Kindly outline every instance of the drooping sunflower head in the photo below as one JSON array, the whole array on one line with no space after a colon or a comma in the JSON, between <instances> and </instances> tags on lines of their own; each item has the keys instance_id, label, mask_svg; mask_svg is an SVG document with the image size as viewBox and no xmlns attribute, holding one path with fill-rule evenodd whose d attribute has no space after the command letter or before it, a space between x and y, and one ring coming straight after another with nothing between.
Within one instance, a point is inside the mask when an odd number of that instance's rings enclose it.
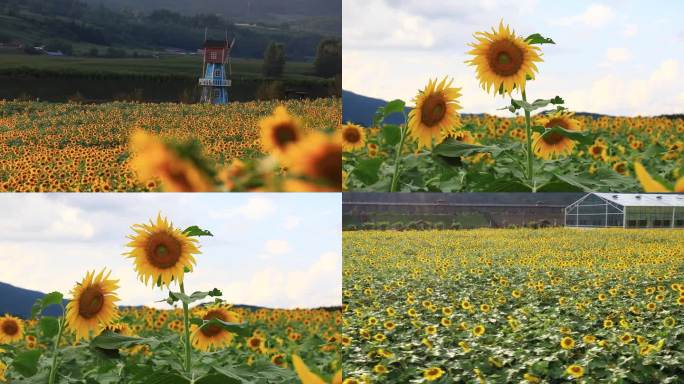
<instances>
[{"instance_id":1,"label":"drooping sunflower head","mask_svg":"<svg viewBox=\"0 0 684 384\"><path fill-rule=\"evenodd\" d=\"M0 343L5 344L9 344L23 340L24 328L23 321L20 319L7 314L3 317L0 317Z\"/></svg>"},{"instance_id":2,"label":"drooping sunflower head","mask_svg":"<svg viewBox=\"0 0 684 384\"><path fill-rule=\"evenodd\" d=\"M233 338L233 334L216 325L210 325L200 328L195 326L191 337L193 347L199 350L206 351L221 349L230 344ZM222 306L212 306L201 313L201 319L206 320L217 319L225 322L236 323L242 322L238 313L228 310Z\"/></svg>"},{"instance_id":3,"label":"drooping sunflower head","mask_svg":"<svg viewBox=\"0 0 684 384\"><path fill-rule=\"evenodd\" d=\"M500 21L498 32L494 27L491 32L478 32L473 35L478 42L468 44L474 49L467 53L475 57L465 62L476 67L477 77L483 89L489 92L493 88L495 94L500 92L511 94L516 87L524 92L527 77L533 79L538 71L535 62L542 62L540 49L528 43L520 37L515 35L514 31Z\"/></svg>"},{"instance_id":4,"label":"drooping sunflower head","mask_svg":"<svg viewBox=\"0 0 684 384\"><path fill-rule=\"evenodd\" d=\"M123 255L134 260L136 270L141 281L147 285L150 281L154 285L164 285L169 286L174 279L182 284L185 268L191 271L196 263L194 255L201 253L198 248L196 239L187 236L159 214L155 223L151 219L149 224L137 224L132 227L136 234L127 236L131 241L126 245L133 250Z\"/></svg>"},{"instance_id":5,"label":"drooping sunflower head","mask_svg":"<svg viewBox=\"0 0 684 384\"><path fill-rule=\"evenodd\" d=\"M262 148L265 152L272 153L279 156L285 153L291 145L299 141L302 137L300 120L290 115L285 107L280 106L275 109L272 115L261 120L259 124L261 132L261 144Z\"/></svg>"},{"instance_id":6,"label":"drooping sunflower head","mask_svg":"<svg viewBox=\"0 0 684 384\"><path fill-rule=\"evenodd\" d=\"M181 157L158 137L137 129L131 136L130 145L133 156L130 163L131 167L136 173L139 179L148 184L150 180L159 179L164 190L168 192L207 192L213 190L213 186L209 177L191 161ZM156 187L156 183L152 183L152 187Z\"/></svg>"},{"instance_id":7,"label":"drooping sunflower head","mask_svg":"<svg viewBox=\"0 0 684 384\"><path fill-rule=\"evenodd\" d=\"M416 105L414 109L409 112L409 117L408 126L411 137L417 141L419 146L430 146L434 138L440 141L445 137L453 133L462 126L458 111L461 107L457 100L461 96L459 88L452 87L453 79L448 82L446 76L442 81L438 83L438 79L430 80L425 88L418 93L414 100Z\"/></svg>"},{"instance_id":8,"label":"drooping sunflower head","mask_svg":"<svg viewBox=\"0 0 684 384\"><path fill-rule=\"evenodd\" d=\"M364 147L366 135L363 127L355 124L347 123L349 124L342 125L340 133L341 138L343 145L343 150L350 152Z\"/></svg>"},{"instance_id":9,"label":"drooping sunflower head","mask_svg":"<svg viewBox=\"0 0 684 384\"><path fill-rule=\"evenodd\" d=\"M341 190L342 182L342 145L339 139L330 136L325 134L316 132L309 135L290 149L284 162L289 168L292 174L309 178L313 181L336 190Z\"/></svg>"},{"instance_id":10,"label":"drooping sunflower head","mask_svg":"<svg viewBox=\"0 0 684 384\"><path fill-rule=\"evenodd\" d=\"M75 333L77 340L90 338L91 331L95 332L112 324L118 317L117 307L115 303L119 300L115 292L118 287L118 280L109 279L111 272L106 273L104 268L99 274L95 275L95 271L87 272L83 280L74 287L71 292L73 299L67 304L65 316L69 329Z\"/></svg>"},{"instance_id":11,"label":"drooping sunflower head","mask_svg":"<svg viewBox=\"0 0 684 384\"><path fill-rule=\"evenodd\" d=\"M542 135L536 131L532 136L533 144L533 150L536 155L541 158L548 159L557 156L566 155L570 153L575 146L575 142L571 139L558 133L553 132ZM581 131L581 124L578 120L573 118L574 113L567 111L557 111L550 115L538 118L535 123L546 128L559 127L569 131Z\"/></svg>"}]
</instances>

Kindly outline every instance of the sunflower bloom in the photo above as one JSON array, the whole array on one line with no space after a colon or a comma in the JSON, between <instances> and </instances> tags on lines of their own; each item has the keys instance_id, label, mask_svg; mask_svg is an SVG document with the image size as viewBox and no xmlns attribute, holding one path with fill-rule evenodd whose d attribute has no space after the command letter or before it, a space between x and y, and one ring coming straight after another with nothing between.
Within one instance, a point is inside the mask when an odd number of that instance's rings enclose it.
<instances>
[{"instance_id":1,"label":"sunflower bloom","mask_svg":"<svg viewBox=\"0 0 684 384\"><path fill-rule=\"evenodd\" d=\"M160 179L164 190L170 192L206 192L214 189L208 177L190 161L179 157L174 151L169 148L158 138L139 129L131 137L131 149L134 155L131 161L131 166L141 180Z\"/></svg>"},{"instance_id":2,"label":"sunflower bloom","mask_svg":"<svg viewBox=\"0 0 684 384\"><path fill-rule=\"evenodd\" d=\"M196 245L197 240L184 234L159 214L155 223L150 220L149 224L137 224L132 227L136 234L127 236L131 241L126 245L133 250L123 255L134 260L136 270L141 281L147 285L151 281L153 285L158 283L168 286L174 279L182 284L185 268L191 271L196 263L194 255L201 253Z\"/></svg>"},{"instance_id":3,"label":"sunflower bloom","mask_svg":"<svg viewBox=\"0 0 684 384\"><path fill-rule=\"evenodd\" d=\"M284 162L292 174L309 178L316 182L322 183L327 187L337 190L341 190L342 182L342 145L339 140L321 133L312 133L292 147L288 152Z\"/></svg>"},{"instance_id":4,"label":"sunflower bloom","mask_svg":"<svg viewBox=\"0 0 684 384\"><path fill-rule=\"evenodd\" d=\"M491 32L478 32L473 35L478 42L468 44L474 49L467 53L475 57L465 62L476 67L477 77L482 87L489 93L493 86L494 93L499 92L511 94L516 87L523 91L525 90L525 84L527 77L533 79L538 71L535 62L542 62L540 49L529 44L511 30L508 25L504 26L501 20L498 31L494 27Z\"/></svg>"},{"instance_id":5,"label":"sunflower bloom","mask_svg":"<svg viewBox=\"0 0 684 384\"><path fill-rule=\"evenodd\" d=\"M292 144L296 143L302 139L301 124L298 119L290 115L285 107L280 106L275 109L272 115L263 119L259 122L261 143L261 147L265 152L274 154L279 157L286 153Z\"/></svg>"},{"instance_id":6,"label":"sunflower bloom","mask_svg":"<svg viewBox=\"0 0 684 384\"><path fill-rule=\"evenodd\" d=\"M19 341L23 340L24 328L23 321L20 319L7 314L3 317L0 317L0 344L10 344Z\"/></svg>"},{"instance_id":7,"label":"sunflower bloom","mask_svg":"<svg viewBox=\"0 0 684 384\"><path fill-rule=\"evenodd\" d=\"M192 345L197 349L203 351L218 350L223 348L231 343L233 338L233 334L216 325L210 325L202 328L196 327L191 336ZM241 322L240 316L236 313L228 310L220 306L214 306L207 309L201 316L203 320L217 319L226 322L233 323L237 323Z\"/></svg>"},{"instance_id":8,"label":"sunflower bloom","mask_svg":"<svg viewBox=\"0 0 684 384\"><path fill-rule=\"evenodd\" d=\"M461 107L457 100L461 96L459 88L451 87L453 80L447 82L446 76L438 85L438 79L430 80L426 86L414 99L416 107L408 113L408 127L410 136L417 141L420 147L427 147L431 145L433 139L440 141L446 137L456 132L456 130L462 126L458 111Z\"/></svg>"},{"instance_id":9,"label":"sunflower bloom","mask_svg":"<svg viewBox=\"0 0 684 384\"><path fill-rule=\"evenodd\" d=\"M326 384L326 382L317 375L310 370L301 358L297 355L292 355L292 361L296 372L299 378L303 384ZM330 383L331 384L342 384L342 370L339 370L335 375Z\"/></svg>"},{"instance_id":10,"label":"sunflower bloom","mask_svg":"<svg viewBox=\"0 0 684 384\"><path fill-rule=\"evenodd\" d=\"M348 123L341 127L340 135L342 140L344 150L350 152L364 147L366 135L363 127L355 124Z\"/></svg>"},{"instance_id":11,"label":"sunflower bloom","mask_svg":"<svg viewBox=\"0 0 684 384\"><path fill-rule=\"evenodd\" d=\"M573 150L575 143L573 140L558 133L551 133L543 135L537 132L532 135L533 145L533 150L536 155L541 158L547 159L558 156L567 155ZM548 116L537 119L536 124L547 128L551 128L557 126L569 131L581 131L581 123L572 117L575 113L567 111L558 111Z\"/></svg>"},{"instance_id":12,"label":"sunflower bloom","mask_svg":"<svg viewBox=\"0 0 684 384\"><path fill-rule=\"evenodd\" d=\"M575 364L569 365L566 370L566 373L574 378L581 378L584 374L584 368L581 366Z\"/></svg>"},{"instance_id":13,"label":"sunflower bloom","mask_svg":"<svg viewBox=\"0 0 684 384\"><path fill-rule=\"evenodd\" d=\"M423 370L423 377L428 381L434 381L438 379L442 376L443 376L444 372L441 368L437 367L432 367Z\"/></svg>"},{"instance_id":14,"label":"sunflower bloom","mask_svg":"<svg viewBox=\"0 0 684 384\"><path fill-rule=\"evenodd\" d=\"M676 181L673 192L652 177L645 168L640 162L635 162L634 166L637 177L643 188L645 192L651 193L684 192L684 177L681 177Z\"/></svg>"},{"instance_id":15,"label":"sunflower bloom","mask_svg":"<svg viewBox=\"0 0 684 384\"><path fill-rule=\"evenodd\" d=\"M67 304L65 318L69 329L75 333L77 340L90 338L90 334L110 325L118 318L118 315L116 303L119 299L115 292L119 288L118 284L118 280L109 279L111 272L105 273L106 269L104 269L96 276L95 271L87 272L83 280L74 287L71 292L73 299Z\"/></svg>"}]
</instances>

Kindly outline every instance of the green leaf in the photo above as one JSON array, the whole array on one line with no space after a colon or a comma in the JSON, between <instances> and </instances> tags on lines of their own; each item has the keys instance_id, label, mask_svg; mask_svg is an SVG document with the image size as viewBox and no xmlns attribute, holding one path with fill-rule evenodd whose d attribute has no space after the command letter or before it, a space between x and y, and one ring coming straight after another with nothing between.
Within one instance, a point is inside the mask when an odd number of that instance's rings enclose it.
<instances>
[{"instance_id":1,"label":"green leaf","mask_svg":"<svg viewBox=\"0 0 684 384\"><path fill-rule=\"evenodd\" d=\"M568 138L575 141L588 145L594 142L594 136L590 132L586 131L575 131L567 130L559 126L555 126L550 128L546 128L542 126L534 126L531 128L533 132L541 133L542 137L554 134L560 135Z\"/></svg>"},{"instance_id":2,"label":"green leaf","mask_svg":"<svg viewBox=\"0 0 684 384\"><path fill-rule=\"evenodd\" d=\"M179 292L175 292L169 291L169 298L165 300L167 303L172 304L177 301L181 300L180 301L187 304L190 304L197 301L202 300L209 296L210 297L218 297L222 296L222 292L219 289L215 288L211 291L197 291L193 293L189 296L185 294Z\"/></svg>"},{"instance_id":3,"label":"green leaf","mask_svg":"<svg viewBox=\"0 0 684 384\"><path fill-rule=\"evenodd\" d=\"M389 124L382 127L382 134L386 144L390 146L396 145L400 142L401 136L401 128L396 125Z\"/></svg>"},{"instance_id":4,"label":"green leaf","mask_svg":"<svg viewBox=\"0 0 684 384\"><path fill-rule=\"evenodd\" d=\"M105 349L118 349L131 347L136 345L147 344L152 347L157 345L159 341L153 337L144 338L124 336L110 331L105 331L90 341L90 347Z\"/></svg>"},{"instance_id":5,"label":"green leaf","mask_svg":"<svg viewBox=\"0 0 684 384\"><path fill-rule=\"evenodd\" d=\"M217 326L227 331L238 335L244 337L248 337L252 335L252 329L248 325L248 323L236 323L226 322L216 318L209 320L203 320L198 318L194 318L190 321L194 324L199 326L199 330L205 328L209 326Z\"/></svg>"},{"instance_id":6,"label":"green leaf","mask_svg":"<svg viewBox=\"0 0 684 384\"><path fill-rule=\"evenodd\" d=\"M386 105L377 109L373 119L372 125L377 127L383 122L386 117L393 113L403 113L405 106L405 102L401 100L397 99L387 103Z\"/></svg>"},{"instance_id":7,"label":"green leaf","mask_svg":"<svg viewBox=\"0 0 684 384\"><path fill-rule=\"evenodd\" d=\"M213 234L210 231L202 229L197 226L192 226L187 228L182 232L187 236L193 236L197 237L204 236L212 236L213 238Z\"/></svg>"},{"instance_id":8,"label":"green leaf","mask_svg":"<svg viewBox=\"0 0 684 384\"><path fill-rule=\"evenodd\" d=\"M364 159L359 161L351 173L360 180L360 181L366 185L370 185L376 183L379 179L379 175L378 175L380 167L384 160L380 158L371 158L369 159Z\"/></svg>"},{"instance_id":9,"label":"green leaf","mask_svg":"<svg viewBox=\"0 0 684 384\"><path fill-rule=\"evenodd\" d=\"M146 377L140 384L190 384L189 380L177 374L163 373L154 373Z\"/></svg>"},{"instance_id":10,"label":"green leaf","mask_svg":"<svg viewBox=\"0 0 684 384\"><path fill-rule=\"evenodd\" d=\"M59 322L57 318L48 316L46 317L42 317L39 322L39 327L44 338L51 338L57 335L59 328Z\"/></svg>"},{"instance_id":11,"label":"green leaf","mask_svg":"<svg viewBox=\"0 0 684 384\"><path fill-rule=\"evenodd\" d=\"M216 374L211 374L203 377L194 382L197 384L241 384L245 382L238 376L234 376L236 377L226 375L222 373L218 373Z\"/></svg>"},{"instance_id":12,"label":"green leaf","mask_svg":"<svg viewBox=\"0 0 684 384\"><path fill-rule=\"evenodd\" d=\"M24 352L17 354L12 363L12 367L18 372L25 377L31 377L37 373L38 369L38 362L41 355L41 350L29 350Z\"/></svg>"},{"instance_id":13,"label":"green leaf","mask_svg":"<svg viewBox=\"0 0 684 384\"><path fill-rule=\"evenodd\" d=\"M535 33L525 38L526 43L534 45L535 44L555 44L555 43L551 38L547 38L538 33Z\"/></svg>"},{"instance_id":14,"label":"green leaf","mask_svg":"<svg viewBox=\"0 0 684 384\"><path fill-rule=\"evenodd\" d=\"M491 153L495 156L507 148L493 145L489 146L470 144L459 141L451 137L448 137L441 143L433 148L432 153L436 155L447 157L457 157L468 156L480 153Z\"/></svg>"},{"instance_id":15,"label":"green leaf","mask_svg":"<svg viewBox=\"0 0 684 384\"><path fill-rule=\"evenodd\" d=\"M55 291L47 294L40 299L36 300L32 307L31 318L33 319L46 308L51 305L61 305L63 300L63 295L59 292Z\"/></svg>"}]
</instances>

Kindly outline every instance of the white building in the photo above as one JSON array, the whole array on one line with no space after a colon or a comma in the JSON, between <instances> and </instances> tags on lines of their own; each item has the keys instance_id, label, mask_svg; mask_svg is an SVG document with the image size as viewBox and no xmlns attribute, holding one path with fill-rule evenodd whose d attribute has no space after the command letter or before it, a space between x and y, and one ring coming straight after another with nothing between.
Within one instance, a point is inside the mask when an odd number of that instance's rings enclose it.
<instances>
[{"instance_id":1,"label":"white building","mask_svg":"<svg viewBox=\"0 0 684 384\"><path fill-rule=\"evenodd\" d=\"M635 228L684 228L684 194L658 194L590 193L565 208L565 227L612 227Z\"/></svg>"}]
</instances>

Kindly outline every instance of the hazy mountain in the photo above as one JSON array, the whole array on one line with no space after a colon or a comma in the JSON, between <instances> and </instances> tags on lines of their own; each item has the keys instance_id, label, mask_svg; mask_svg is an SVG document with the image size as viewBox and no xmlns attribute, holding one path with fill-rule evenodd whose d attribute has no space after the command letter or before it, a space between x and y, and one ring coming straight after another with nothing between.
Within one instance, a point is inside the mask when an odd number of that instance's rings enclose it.
<instances>
[{"instance_id":1,"label":"hazy mountain","mask_svg":"<svg viewBox=\"0 0 684 384\"><path fill-rule=\"evenodd\" d=\"M0 282L0 315L8 314L25 318L30 317L32 306L36 300L43 297L45 293L30 290L17 287L4 283ZM58 316L62 315L60 306L55 305L47 308L44 313L51 316ZM66 305L67 301L65 299L64 304Z\"/></svg>"}]
</instances>

